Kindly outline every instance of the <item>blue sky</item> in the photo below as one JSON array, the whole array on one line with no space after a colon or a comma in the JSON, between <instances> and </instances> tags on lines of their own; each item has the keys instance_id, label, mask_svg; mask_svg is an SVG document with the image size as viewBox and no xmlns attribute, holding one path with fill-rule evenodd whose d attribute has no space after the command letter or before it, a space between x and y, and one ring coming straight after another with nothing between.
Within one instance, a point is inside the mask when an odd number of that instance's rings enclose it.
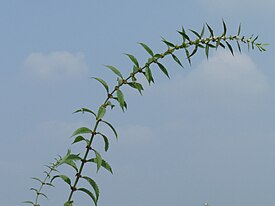
<instances>
[{"instance_id":1,"label":"blue sky","mask_svg":"<svg viewBox=\"0 0 275 206\"><path fill-rule=\"evenodd\" d=\"M218 32L222 32L222 18L226 21L229 33L236 33L239 23L242 23L243 35L260 34L260 41L269 43L268 51L264 53L243 49L243 53L232 57L228 51L212 51L208 60L201 53L194 57L191 68L184 59L185 69L181 69L171 61L165 61L171 77L170 81L158 71L154 71L156 85L146 86L142 97L136 92L128 89L124 90L129 107L126 114L117 109L108 113L106 118L115 125L120 137L118 142L110 133L110 151L101 155L112 165L115 174L111 175L103 170L96 174L95 168L87 168L86 172L91 172L101 188L100 205L128 206L153 205L202 205L206 202L213 206L273 205L275 192L275 133L273 125L275 121L275 104L274 40L275 28L273 20L275 16L275 3L271 0L258 1L238 0L226 1L211 0L177 1L89 1L53 0L43 1L27 0L23 1L9 0L1 0L0 5L0 23L1 27L0 42L0 88L1 100L0 115L1 141L0 148L1 162L0 178L2 184L0 189L1 205L19 205L22 201L34 198L29 188L36 185L29 177L43 177L44 165L52 161L57 154L64 155L68 147L75 151L81 151L81 145L72 148L70 136L74 130L81 126L90 126L94 122L87 116L71 114L78 108L87 107L96 110L105 98L103 87L88 77L98 76L114 84L115 77L111 72L104 68L102 64L110 64L120 68L125 75L131 71L131 63L122 53L132 53L142 61L149 57L136 42L146 42L154 51L161 52L166 49L161 40L161 36L178 43L180 39L176 31L183 25L187 28L199 30L206 21ZM62 182L57 180L56 188L46 191L50 199L40 201L44 205L62 205L68 196L68 189ZM84 195L80 194L75 197L76 205L89 205L91 201ZM62 172L71 173L71 169L63 168ZM102 143L98 141L98 147L102 147Z\"/></svg>"}]
</instances>

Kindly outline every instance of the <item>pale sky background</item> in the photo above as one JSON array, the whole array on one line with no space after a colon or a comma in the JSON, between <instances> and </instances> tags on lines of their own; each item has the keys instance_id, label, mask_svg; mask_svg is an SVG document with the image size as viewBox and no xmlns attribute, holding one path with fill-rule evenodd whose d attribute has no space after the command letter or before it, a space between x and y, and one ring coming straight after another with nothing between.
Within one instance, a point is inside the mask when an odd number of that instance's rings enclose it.
<instances>
[{"instance_id":1,"label":"pale sky background","mask_svg":"<svg viewBox=\"0 0 275 206\"><path fill-rule=\"evenodd\" d=\"M260 34L259 40L270 44L267 52L247 51L244 46L242 54L237 53L233 58L227 50L212 51L207 61L202 51L194 57L191 68L184 59L185 69L179 67L169 59L164 62L170 72L171 80L167 79L157 68L153 71L156 83L150 87L146 86L142 98L135 90L123 89L129 108L125 114L119 108L109 112L105 118L116 127L119 134L119 141L115 140L110 131L103 128L110 137L110 151L101 155L113 166L113 176L102 169L97 175L94 167L87 168L84 172L90 172L99 185L101 192L99 205L104 206L157 206L178 205L201 206L206 202L213 206L262 206L275 205L275 73L274 66L275 4L273 0L254 1L240 0L224 1L212 0L176 1L143 1L49 0L45 1L29 0L0 0L0 57L0 125L1 131L0 160L0 193L1 205L10 206L21 205L22 200L34 200L34 194L29 189L37 184L29 177L43 177L44 165L52 161L58 154L64 155L68 147L77 152L82 150L83 144L72 148L70 136L74 130L81 126L90 126L95 122L86 115L73 115L72 112L81 107L88 107L96 110L103 100L105 92L101 85L88 77L95 76L101 77L113 83L116 77L102 65L109 64L119 67L125 76L131 70L131 63L122 53L133 53L141 62L149 56L136 42L146 42L155 52L162 52L166 49L161 40L161 36L174 42L180 42L180 37L176 31L183 25L187 28L199 30L206 21L218 32L222 31L222 19L226 20L229 33L235 34L241 22L244 35ZM45 191L50 200L41 200L41 205L46 206L62 205L68 196L68 187L60 180L56 180L56 188ZM93 204L85 194L77 194L75 198L75 206ZM60 170L71 174L71 169L65 167ZM102 148L102 142L98 142L97 147Z\"/></svg>"}]
</instances>

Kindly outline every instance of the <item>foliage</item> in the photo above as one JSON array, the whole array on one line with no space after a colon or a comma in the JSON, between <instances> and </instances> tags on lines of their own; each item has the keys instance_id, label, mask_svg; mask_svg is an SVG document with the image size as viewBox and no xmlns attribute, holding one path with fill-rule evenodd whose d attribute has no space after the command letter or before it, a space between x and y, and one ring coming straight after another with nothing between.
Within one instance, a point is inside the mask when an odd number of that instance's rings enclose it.
<instances>
[{"instance_id":1,"label":"foliage","mask_svg":"<svg viewBox=\"0 0 275 206\"><path fill-rule=\"evenodd\" d=\"M124 111L128 108L122 88L126 85L136 90L141 94L144 89L143 85L137 81L137 75L144 76L150 85L155 82L151 71L152 65L156 65L164 75L170 78L168 70L160 61L170 55L173 61L181 67L184 67L181 59L186 60L191 66L191 58L201 49L203 50L207 59L209 56L210 49L227 48L234 55L232 43L234 41L240 53L241 51L241 43L246 44L248 48L257 49L262 52L265 51L264 44L257 42L258 36L254 37L253 36L247 37L241 35L241 24L238 29L236 35L228 35L225 22L223 20L223 34L215 36L212 28L206 23L199 33L193 30L186 32L183 26L178 33L181 38L181 44L176 44L162 38L162 42L167 46L167 50L162 53L154 53L152 49L146 44L140 42L139 45L149 54L149 58L142 66L135 56L131 54L125 54L132 63L133 69L126 79L116 67L109 65L104 66L112 71L117 78L117 84L112 90L106 81L98 77L92 77L96 80L103 86L106 92L106 98L96 111L86 108L81 108L73 113L88 113L93 117L95 122L93 128L81 127L75 130L71 137L73 138L72 144L78 144L84 141L85 145L84 151L78 154L72 154L70 149L64 157L60 157L53 163L46 167L50 170L43 172L47 175L44 180L32 178L40 183L40 188L30 188L36 193L35 202L27 201L23 202L35 206L39 206L38 199L42 196L48 198L42 191L43 186L53 186L53 182L57 177L64 181L69 187L69 194L64 206L73 206L73 195L77 192L82 192L89 196L94 205L98 206L99 194L99 188L96 182L88 175L83 174L84 167L88 164L93 163L96 167L97 173L102 167L113 174L111 166L103 159L101 155L93 146L93 141L96 135L101 137L104 143L104 149L106 153L109 148L109 137L98 130L100 123L108 126L117 139L118 135L113 125L104 119L106 112L118 105ZM64 174L60 174L56 169L62 165L67 165L76 171L75 177L69 177ZM184 58L176 56L175 52L182 49ZM82 181L89 183L89 188L79 186ZM191 35L196 38L192 41ZM206 35L206 29L208 34Z\"/></svg>"}]
</instances>

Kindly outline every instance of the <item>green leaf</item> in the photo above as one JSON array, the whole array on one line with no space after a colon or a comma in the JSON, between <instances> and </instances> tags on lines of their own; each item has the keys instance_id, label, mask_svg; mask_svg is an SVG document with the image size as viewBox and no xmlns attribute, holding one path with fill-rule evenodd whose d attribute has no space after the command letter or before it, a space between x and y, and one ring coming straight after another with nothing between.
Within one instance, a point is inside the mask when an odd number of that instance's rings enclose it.
<instances>
[{"instance_id":1,"label":"green leaf","mask_svg":"<svg viewBox=\"0 0 275 206\"><path fill-rule=\"evenodd\" d=\"M117 99L120 105L120 106L124 112L124 96L121 90L119 89L118 88L116 92L117 96Z\"/></svg>"},{"instance_id":2,"label":"green leaf","mask_svg":"<svg viewBox=\"0 0 275 206\"><path fill-rule=\"evenodd\" d=\"M221 20L223 21L223 31L224 29L222 36L225 36L227 31L226 25L224 21L225 20Z\"/></svg>"},{"instance_id":3,"label":"green leaf","mask_svg":"<svg viewBox=\"0 0 275 206\"><path fill-rule=\"evenodd\" d=\"M142 85L140 83L136 82L128 82L127 84L133 88L137 89L142 96L142 90L144 90Z\"/></svg>"},{"instance_id":4,"label":"green leaf","mask_svg":"<svg viewBox=\"0 0 275 206\"><path fill-rule=\"evenodd\" d=\"M40 193L37 194L40 195L46 198L47 200L48 198L45 194L40 192Z\"/></svg>"},{"instance_id":5,"label":"green leaf","mask_svg":"<svg viewBox=\"0 0 275 206\"><path fill-rule=\"evenodd\" d=\"M102 161L101 166L111 173L113 174L113 172L111 166L110 167L109 163L102 159ZM97 163L97 159L96 158L92 158L92 159L87 160L87 162L90 162Z\"/></svg>"},{"instance_id":6,"label":"green leaf","mask_svg":"<svg viewBox=\"0 0 275 206\"><path fill-rule=\"evenodd\" d=\"M174 47L176 46L172 43L168 41L162 37L162 41L169 47Z\"/></svg>"},{"instance_id":7,"label":"green leaf","mask_svg":"<svg viewBox=\"0 0 275 206\"><path fill-rule=\"evenodd\" d=\"M122 79L123 79L123 77L119 70L116 68L110 65L103 65L106 67L110 69L118 76Z\"/></svg>"},{"instance_id":8,"label":"green leaf","mask_svg":"<svg viewBox=\"0 0 275 206\"><path fill-rule=\"evenodd\" d=\"M129 54L124 54L127 55L134 64L138 67L139 67L139 64L137 60L133 55Z\"/></svg>"},{"instance_id":9,"label":"green leaf","mask_svg":"<svg viewBox=\"0 0 275 206\"><path fill-rule=\"evenodd\" d=\"M85 127L80 127L82 128L78 128L71 136L71 137L82 134L92 133L92 132L89 128Z\"/></svg>"},{"instance_id":10,"label":"green leaf","mask_svg":"<svg viewBox=\"0 0 275 206\"><path fill-rule=\"evenodd\" d=\"M109 88L107 84L103 79L95 77L92 77L92 78L97 80L98 81L103 85L107 92L108 94L109 92Z\"/></svg>"},{"instance_id":11,"label":"green leaf","mask_svg":"<svg viewBox=\"0 0 275 206\"><path fill-rule=\"evenodd\" d=\"M158 62L157 64L164 74L170 79L167 69L160 63Z\"/></svg>"},{"instance_id":12,"label":"green leaf","mask_svg":"<svg viewBox=\"0 0 275 206\"><path fill-rule=\"evenodd\" d=\"M232 55L234 56L234 53L231 45L226 41L226 43Z\"/></svg>"},{"instance_id":13,"label":"green leaf","mask_svg":"<svg viewBox=\"0 0 275 206\"><path fill-rule=\"evenodd\" d=\"M186 33L183 26L182 27L182 31L177 31L180 35L181 33L182 39L183 37L183 42L185 42L186 38L189 42L190 40L190 39L188 35Z\"/></svg>"},{"instance_id":14,"label":"green leaf","mask_svg":"<svg viewBox=\"0 0 275 206\"><path fill-rule=\"evenodd\" d=\"M81 177L84 179L91 185L95 192L96 198L97 201L99 197L99 188L97 184L94 180L89 177L85 176Z\"/></svg>"},{"instance_id":15,"label":"green leaf","mask_svg":"<svg viewBox=\"0 0 275 206\"><path fill-rule=\"evenodd\" d=\"M76 190L81 191L87 194L93 201L95 205L96 206L97 206L97 200L93 193L88 190L84 188L79 188Z\"/></svg>"},{"instance_id":16,"label":"green leaf","mask_svg":"<svg viewBox=\"0 0 275 206\"><path fill-rule=\"evenodd\" d=\"M72 113L76 113L83 112L81 113L87 112L93 114L96 118L96 114L91 110L86 108L82 108L78 110L77 110L74 112Z\"/></svg>"},{"instance_id":17,"label":"green leaf","mask_svg":"<svg viewBox=\"0 0 275 206\"><path fill-rule=\"evenodd\" d=\"M207 26L210 33L211 37L214 37L214 33L211 27L206 23Z\"/></svg>"},{"instance_id":18,"label":"green leaf","mask_svg":"<svg viewBox=\"0 0 275 206\"><path fill-rule=\"evenodd\" d=\"M77 143L81 141L85 141L86 139L85 138L81 136L77 136L74 140L75 141L71 144L73 144Z\"/></svg>"},{"instance_id":19,"label":"green leaf","mask_svg":"<svg viewBox=\"0 0 275 206\"><path fill-rule=\"evenodd\" d=\"M32 201L25 201L21 203L27 204L30 204L35 205Z\"/></svg>"},{"instance_id":20,"label":"green leaf","mask_svg":"<svg viewBox=\"0 0 275 206\"><path fill-rule=\"evenodd\" d=\"M149 84L152 82L154 83L154 81L151 70L148 66L145 68L145 76Z\"/></svg>"},{"instance_id":21,"label":"green leaf","mask_svg":"<svg viewBox=\"0 0 275 206\"><path fill-rule=\"evenodd\" d=\"M106 109L104 105L100 106L100 107L98 111L97 118L95 119L99 120L103 118L106 112Z\"/></svg>"},{"instance_id":22,"label":"green leaf","mask_svg":"<svg viewBox=\"0 0 275 206\"><path fill-rule=\"evenodd\" d=\"M200 39L201 39L201 36L195 31L191 29L189 30L194 34Z\"/></svg>"},{"instance_id":23,"label":"green leaf","mask_svg":"<svg viewBox=\"0 0 275 206\"><path fill-rule=\"evenodd\" d=\"M70 178L65 175L58 175L54 176L51 180L51 183L54 179L59 178L60 178L69 185L71 186L71 182Z\"/></svg>"},{"instance_id":24,"label":"green leaf","mask_svg":"<svg viewBox=\"0 0 275 206\"><path fill-rule=\"evenodd\" d=\"M34 177L31 177L31 179L35 180L41 183L42 184L44 184L43 181L38 178Z\"/></svg>"},{"instance_id":25,"label":"green leaf","mask_svg":"<svg viewBox=\"0 0 275 206\"><path fill-rule=\"evenodd\" d=\"M177 62L183 69L183 66L180 61L177 57L176 55L172 54L171 54L175 62Z\"/></svg>"},{"instance_id":26,"label":"green leaf","mask_svg":"<svg viewBox=\"0 0 275 206\"><path fill-rule=\"evenodd\" d=\"M237 35L238 37L240 35L241 31L241 24L239 24Z\"/></svg>"},{"instance_id":27,"label":"green leaf","mask_svg":"<svg viewBox=\"0 0 275 206\"><path fill-rule=\"evenodd\" d=\"M105 151L106 153L109 148L109 142L107 136L99 132L97 133L102 136L105 144Z\"/></svg>"},{"instance_id":28,"label":"green leaf","mask_svg":"<svg viewBox=\"0 0 275 206\"><path fill-rule=\"evenodd\" d=\"M189 51L185 48L185 50L186 56L190 65L191 65L191 60Z\"/></svg>"},{"instance_id":29,"label":"green leaf","mask_svg":"<svg viewBox=\"0 0 275 206\"><path fill-rule=\"evenodd\" d=\"M115 129L112 125L111 123L110 125L110 123L106 121L101 121L104 123L108 125L111 129L115 135L116 139L118 139L118 135Z\"/></svg>"},{"instance_id":30,"label":"green leaf","mask_svg":"<svg viewBox=\"0 0 275 206\"><path fill-rule=\"evenodd\" d=\"M73 206L73 201L68 201L64 203L64 206Z\"/></svg>"},{"instance_id":31,"label":"green leaf","mask_svg":"<svg viewBox=\"0 0 275 206\"><path fill-rule=\"evenodd\" d=\"M188 57L189 58L193 56L197 51L198 50L198 46L196 45L193 51Z\"/></svg>"},{"instance_id":32,"label":"green leaf","mask_svg":"<svg viewBox=\"0 0 275 206\"><path fill-rule=\"evenodd\" d=\"M94 148L93 150L95 153L97 161L96 160L97 166L97 172L98 172L102 164L102 158L100 154L99 155L99 151L98 153Z\"/></svg>"},{"instance_id":33,"label":"green leaf","mask_svg":"<svg viewBox=\"0 0 275 206\"><path fill-rule=\"evenodd\" d=\"M205 53L208 60L209 52L209 45L207 43L205 47Z\"/></svg>"},{"instance_id":34,"label":"green leaf","mask_svg":"<svg viewBox=\"0 0 275 206\"><path fill-rule=\"evenodd\" d=\"M241 54L241 47L239 41L236 41L238 48L238 49Z\"/></svg>"},{"instance_id":35,"label":"green leaf","mask_svg":"<svg viewBox=\"0 0 275 206\"><path fill-rule=\"evenodd\" d=\"M139 44L152 56L154 56L154 54L152 50L145 44L140 42Z\"/></svg>"},{"instance_id":36,"label":"green leaf","mask_svg":"<svg viewBox=\"0 0 275 206\"><path fill-rule=\"evenodd\" d=\"M204 24L201 32L200 35L201 39L204 35L205 30L205 26Z\"/></svg>"}]
</instances>

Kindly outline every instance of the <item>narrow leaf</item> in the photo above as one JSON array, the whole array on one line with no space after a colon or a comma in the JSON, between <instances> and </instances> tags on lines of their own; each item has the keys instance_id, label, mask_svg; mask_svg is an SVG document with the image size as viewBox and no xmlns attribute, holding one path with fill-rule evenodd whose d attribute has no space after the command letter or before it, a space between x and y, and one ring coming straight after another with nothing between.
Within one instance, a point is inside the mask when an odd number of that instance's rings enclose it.
<instances>
[{"instance_id":1,"label":"narrow leaf","mask_svg":"<svg viewBox=\"0 0 275 206\"><path fill-rule=\"evenodd\" d=\"M201 38L200 34L199 34L195 31L191 29L189 30L194 34L200 39Z\"/></svg>"},{"instance_id":2,"label":"narrow leaf","mask_svg":"<svg viewBox=\"0 0 275 206\"><path fill-rule=\"evenodd\" d=\"M200 35L201 39L204 35L205 30L205 26L204 24L201 32Z\"/></svg>"},{"instance_id":3,"label":"narrow leaf","mask_svg":"<svg viewBox=\"0 0 275 206\"><path fill-rule=\"evenodd\" d=\"M190 65L191 65L191 60L189 51L185 48L185 50L186 56Z\"/></svg>"},{"instance_id":4,"label":"narrow leaf","mask_svg":"<svg viewBox=\"0 0 275 206\"><path fill-rule=\"evenodd\" d=\"M103 118L106 112L106 109L104 105L100 106L100 107L98 111L97 118L95 119L99 120Z\"/></svg>"},{"instance_id":5,"label":"narrow leaf","mask_svg":"<svg viewBox=\"0 0 275 206\"><path fill-rule=\"evenodd\" d=\"M223 19L223 31L224 29L222 36L225 36L227 31L226 25Z\"/></svg>"},{"instance_id":6,"label":"narrow leaf","mask_svg":"<svg viewBox=\"0 0 275 206\"><path fill-rule=\"evenodd\" d=\"M81 136L77 136L74 140L75 141L71 144L73 144L77 143L81 141L85 141L85 138Z\"/></svg>"},{"instance_id":7,"label":"narrow leaf","mask_svg":"<svg viewBox=\"0 0 275 206\"><path fill-rule=\"evenodd\" d=\"M95 205L96 206L97 206L97 200L93 193L88 190L84 188L79 188L76 190L81 191L87 194L93 201Z\"/></svg>"},{"instance_id":8,"label":"narrow leaf","mask_svg":"<svg viewBox=\"0 0 275 206\"><path fill-rule=\"evenodd\" d=\"M149 84L152 82L154 83L154 81L151 70L148 66L145 68L145 76Z\"/></svg>"},{"instance_id":9,"label":"narrow leaf","mask_svg":"<svg viewBox=\"0 0 275 206\"><path fill-rule=\"evenodd\" d=\"M193 56L197 51L198 50L198 46L196 45L193 51L188 57L189 58Z\"/></svg>"},{"instance_id":10,"label":"narrow leaf","mask_svg":"<svg viewBox=\"0 0 275 206\"><path fill-rule=\"evenodd\" d=\"M109 163L102 159L102 161L101 166L107 170L111 173L113 174L113 172L111 166L110 167ZM97 163L97 159L96 158L92 158L92 159L87 160L87 162L90 162Z\"/></svg>"},{"instance_id":11,"label":"narrow leaf","mask_svg":"<svg viewBox=\"0 0 275 206\"><path fill-rule=\"evenodd\" d=\"M172 43L168 41L162 37L162 41L169 47L174 47L176 46Z\"/></svg>"},{"instance_id":12,"label":"narrow leaf","mask_svg":"<svg viewBox=\"0 0 275 206\"><path fill-rule=\"evenodd\" d=\"M175 62L177 62L183 69L183 66L180 61L177 57L176 55L172 54L171 54Z\"/></svg>"},{"instance_id":13,"label":"narrow leaf","mask_svg":"<svg viewBox=\"0 0 275 206\"><path fill-rule=\"evenodd\" d=\"M189 42L190 40L190 39L188 35L186 33L183 26L182 27L182 31L177 31L180 35L181 33L182 39L183 37L183 42L185 42L186 38Z\"/></svg>"},{"instance_id":14,"label":"narrow leaf","mask_svg":"<svg viewBox=\"0 0 275 206\"><path fill-rule=\"evenodd\" d=\"M237 35L238 37L240 35L241 31L241 24L239 24Z\"/></svg>"},{"instance_id":15,"label":"narrow leaf","mask_svg":"<svg viewBox=\"0 0 275 206\"><path fill-rule=\"evenodd\" d=\"M86 108L82 108L78 110L77 110L74 112L72 113L76 113L83 112L81 113L87 112L93 114L96 118L96 114L91 110Z\"/></svg>"},{"instance_id":16,"label":"narrow leaf","mask_svg":"<svg viewBox=\"0 0 275 206\"><path fill-rule=\"evenodd\" d=\"M80 127L82 128L78 128L71 136L71 137L82 134L92 133L92 132L89 128L85 127Z\"/></svg>"},{"instance_id":17,"label":"narrow leaf","mask_svg":"<svg viewBox=\"0 0 275 206\"><path fill-rule=\"evenodd\" d=\"M211 27L206 23L207 26L210 33L211 37L214 37L214 33Z\"/></svg>"},{"instance_id":18,"label":"narrow leaf","mask_svg":"<svg viewBox=\"0 0 275 206\"><path fill-rule=\"evenodd\" d=\"M139 67L139 64L137 60L133 55L129 54L124 54L127 55L134 64L138 67Z\"/></svg>"},{"instance_id":19,"label":"narrow leaf","mask_svg":"<svg viewBox=\"0 0 275 206\"><path fill-rule=\"evenodd\" d=\"M124 96L121 90L119 89L117 89L116 93L117 95L118 101L120 105L120 106L124 112Z\"/></svg>"},{"instance_id":20,"label":"narrow leaf","mask_svg":"<svg viewBox=\"0 0 275 206\"><path fill-rule=\"evenodd\" d=\"M232 55L234 56L234 53L231 45L226 41L226 43Z\"/></svg>"},{"instance_id":21,"label":"narrow leaf","mask_svg":"<svg viewBox=\"0 0 275 206\"><path fill-rule=\"evenodd\" d=\"M54 176L51 180L51 183L54 179L59 178L60 178L65 182L71 186L71 182L70 178L65 175L58 175Z\"/></svg>"},{"instance_id":22,"label":"narrow leaf","mask_svg":"<svg viewBox=\"0 0 275 206\"><path fill-rule=\"evenodd\" d=\"M209 52L209 45L207 43L205 47L205 53L208 60Z\"/></svg>"},{"instance_id":23,"label":"narrow leaf","mask_svg":"<svg viewBox=\"0 0 275 206\"><path fill-rule=\"evenodd\" d=\"M103 65L106 67L110 69L118 76L122 79L123 79L123 77L119 70L116 68L110 65Z\"/></svg>"},{"instance_id":24,"label":"narrow leaf","mask_svg":"<svg viewBox=\"0 0 275 206\"><path fill-rule=\"evenodd\" d=\"M154 56L154 54L152 50L145 44L140 42L139 44L152 56Z\"/></svg>"},{"instance_id":25,"label":"narrow leaf","mask_svg":"<svg viewBox=\"0 0 275 206\"><path fill-rule=\"evenodd\" d=\"M98 153L94 148L93 150L95 153L97 161L96 160L97 168L97 172L98 172L102 164L102 158L100 154L99 155L99 151Z\"/></svg>"},{"instance_id":26,"label":"narrow leaf","mask_svg":"<svg viewBox=\"0 0 275 206\"><path fill-rule=\"evenodd\" d=\"M25 201L21 203L27 204L36 205L31 201Z\"/></svg>"},{"instance_id":27,"label":"narrow leaf","mask_svg":"<svg viewBox=\"0 0 275 206\"><path fill-rule=\"evenodd\" d=\"M238 49L241 54L241 47L239 41L235 41L237 42Z\"/></svg>"},{"instance_id":28,"label":"narrow leaf","mask_svg":"<svg viewBox=\"0 0 275 206\"><path fill-rule=\"evenodd\" d=\"M160 63L158 62L157 64L164 74L170 79L167 69Z\"/></svg>"},{"instance_id":29,"label":"narrow leaf","mask_svg":"<svg viewBox=\"0 0 275 206\"><path fill-rule=\"evenodd\" d=\"M108 94L109 92L109 88L107 84L103 79L95 77L92 77L92 78L97 80L98 81L103 85L107 92Z\"/></svg>"},{"instance_id":30,"label":"narrow leaf","mask_svg":"<svg viewBox=\"0 0 275 206\"><path fill-rule=\"evenodd\" d=\"M110 123L106 121L101 121L104 123L108 125L111 129L115 135L116 139L118 139L118 135L115 129L112 125L111 123L110 125Z\"/></svg>"},{"instance_id":31,"label":"narrow leaf","mask_svg":"<svg viewBox=\"0 0 275 206\"><path fill-rule=\"evenodd\" d=\"M137 82L128 82L127 84L133 88L137 89L142 96L142 90L144 90L141 84Z\"/></svg>"},{"instance_id":32,"label":"narrow leaf","mask_svg":"<svg viewBox=\"0 0 275 206\"><path fill-rule=\"evenodd\" d=\"M95 192L96 198L97 201L99 197L99 188L97 184L94 180L89 177L85 176L81 177L84 179L91 185Z\"/></svg>"},{"instance_id":33,"label":"narrow leaf","mask_svg":"<svg viewBox=\"0 0 275 206\"><path fill-rule=\"evenodd\" d=\"M34 177L31 177L31 179L35 180L41 183L42 184L44 184L43 181L38 178Z\"/></svg>"},{"instance_id":34,"label":"narrow leaf","mask_svg":"<svg viewBox=\"0 0 275 206\"><path fill-rule=\"evenodd\" d=\"M109 142L107 136L106 136L103 134L99 132L97 133L102 136L105 144L105 151L106 153L109 148Z\"/></svg>"}]
</instances>

